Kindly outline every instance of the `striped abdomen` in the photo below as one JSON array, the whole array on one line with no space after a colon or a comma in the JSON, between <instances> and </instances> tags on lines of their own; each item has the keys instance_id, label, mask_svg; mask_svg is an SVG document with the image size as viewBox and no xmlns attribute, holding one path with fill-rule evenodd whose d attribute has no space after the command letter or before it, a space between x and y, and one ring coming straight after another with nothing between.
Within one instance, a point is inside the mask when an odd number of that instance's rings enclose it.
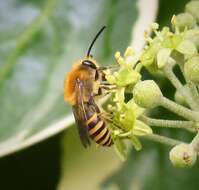
<instances>
[{"instance_id":1,"label":"striped abdomen","mask_svg":"<svg viewBox=\"0 0 199 190\"><path fill-rule=\"evenodd\" d=\"M111 138L111 134L110 130L106 127L105 122L98 116L96 112L94 113L92 113L92 114L87 121L88 132L90 137L98 144L102 145L103 146L111 146L113 143Z\"/></svg>"}]
</instances>

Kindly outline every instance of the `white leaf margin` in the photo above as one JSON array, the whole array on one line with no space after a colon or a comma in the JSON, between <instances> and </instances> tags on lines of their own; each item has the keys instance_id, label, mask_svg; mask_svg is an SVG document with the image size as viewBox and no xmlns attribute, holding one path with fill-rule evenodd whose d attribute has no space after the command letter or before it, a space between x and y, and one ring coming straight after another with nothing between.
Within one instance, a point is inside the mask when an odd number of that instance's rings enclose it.
<instances>
[{"instance_id":1,"label":"white leaf margin","mask_svg":"<svg viewBox=\"0 0 199 190\"><path fill-rule=\"evenodd\" d=\"M25 135L26 137L27 131L22 131L21 133L5 142L0 145L0 157L2 157L16 152L24 149L42 141L57 134L70 127L74 122L74 118L72 114L71 114L67 116L58 120L58 121L51 125L45 128L36 134L26 139L22 139ZM139 51L143 46L145 42L144 41L144 32L152 22L154 22L156 18L158 7L158 0L138 0L138 4L137 5L138 7L139 17L134 26L132 30L130 46L131 46L137 51Z\"/></svg>"},{"instance_id":2,"label":"white leaf margin","mask_svg":"<svg viewBox=\"0 0 199 190\"><path fill-rule=\"evenodd\" d=\"M144 38L144 34L145 30L149 27L151 23L155 21L156 19L158 8L158 0L138 0L138 9L140 14L138 19L132 31L131 37L131 41L130 46L132 46L136 51L140 51L143 46L145 43Z\"/></svg>"},{"instance_id":3,"label":"white leaf margin","mask_svg":"<svg viewBox=\"0 0 199 190\"><path fill-rule=\"evenodd\" d=\"M13 138L6 141L0 145L0 157L2 157L9 154L14 153L20 150L22 150L26 148L44 140L57 134L71 126L74 122L74 119L72 114L70 114L70 115L63 118L41 131L34 135L29 138L22 140L22 139L27 133L27 131L23 131L19 134Z\"/></svg>"}]
</instances>

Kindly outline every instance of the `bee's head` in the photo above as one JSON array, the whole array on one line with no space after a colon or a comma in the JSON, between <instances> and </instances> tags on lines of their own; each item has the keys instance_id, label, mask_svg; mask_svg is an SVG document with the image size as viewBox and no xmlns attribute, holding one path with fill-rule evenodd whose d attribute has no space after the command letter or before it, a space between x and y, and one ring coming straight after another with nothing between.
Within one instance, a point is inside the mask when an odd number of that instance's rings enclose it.
<instances>
[{"instance_id":1,"label":"bee's head","mask_svg":"<svg viewBox=\"0 0 199 190\"><path fill-rule=\"evenodd\" d=\"M93 69L97 69L97 68L96 64L92 61L88 59L84 59L81 64L88 67Z\"/></svg>"}]
</instances>

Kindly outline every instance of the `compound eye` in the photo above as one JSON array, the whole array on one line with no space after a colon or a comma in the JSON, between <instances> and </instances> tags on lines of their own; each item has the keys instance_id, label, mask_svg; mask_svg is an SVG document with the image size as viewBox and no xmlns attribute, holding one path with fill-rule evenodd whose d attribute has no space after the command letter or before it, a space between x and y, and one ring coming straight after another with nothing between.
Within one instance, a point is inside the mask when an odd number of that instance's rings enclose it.
<instances>
[{"instance_id":1,"label":"compound eye","mask_svg":"<svg viewBox=\"0 0 199 190\"><path fill-rule=\"evenodd\" d=\"M96 65L91 61L89 60L85 60L82 62L82 66L83 65L93 68L91 69L96 69Z\"/></svg>"}]
</instances>

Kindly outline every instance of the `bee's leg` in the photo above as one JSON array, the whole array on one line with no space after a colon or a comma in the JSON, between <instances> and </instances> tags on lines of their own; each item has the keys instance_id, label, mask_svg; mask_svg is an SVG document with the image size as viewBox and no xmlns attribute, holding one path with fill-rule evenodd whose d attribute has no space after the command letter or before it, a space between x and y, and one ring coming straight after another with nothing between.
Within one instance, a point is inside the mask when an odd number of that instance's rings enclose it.
<instances>
[{"instance_id":1,"label":"bee's leg","mask_svg":"<svg viewBox=\"0 0 199 190\"><path fill-rule=\"evenodd\" d=\"M102 85L109 85L111 84L107 82L109 81L104 80L99 83Z\"/></svg>"},{"instance_id":2,"label":"bee's leg","mask_svg":"<svg viewBox=\"0 0 199 190\"><path fill-rule=\"evenodd\" d=\"M100 112L98 115L102 120L106 122L111 123L116 127L119 129L121 129L121 126L118 125L118 123L114 122L113 117L113 115L109 113L105 112Z\"/></svg>"},{"instance_id":3,"label":"bee's leg","mask_svg":"<svg viewBox=\"0 0 199 190\"><path fill-rule=\"evenodd\" d=\"M105 81L106 82L99 82L101 83L97 85L95 89L96 89L94 95L94 96L98 96L108 94L114 90L116 89L116 85L110 84Z\"/></svg>"},{"instance_id":4,"label":"bee's leg","mask_svg":"<svg viewBox=\"0 0 199 190\"><path fill-rule=\"evenodd\" d=\"M114 65L110 66L100 67L95 71L99 73L97 74L101 76L100 77L98 75L98 78L100 78L101 81L107 81L105 75L106 77L105 71L110 70L108 71L112 72L116 70L118 70L118 66L120 65Z\"/></svg>"},{"instance_id":5,"label":"bee's leg","mask_svg":"<svg viewBox=\"0 0 199 190\"><path fill-rule=\"evenodd\" d=\"M102 89L99 87L97 95L99 96L103 94Z\"/></svg>"},{"instance_id":6,"label":"bee's leg","mask_svg":"<svg viewBox=\"0 0 199 190\"><path fill-rule=\"evenodd\" d=\"M103 96L101 95L105 96L111 93L112 91L109 89L101 88L101 86L98 90L97 94L94 94L94 96Z\"/></svg>"},{"instance_id":7,"label":"bee's leg","mask_svg":"<svg viewBox=\"0 0 199 190\"><path fill-rule=\"evenodd\" d=\"M107 90L115 90L116 89L116 85L106 84L100 84L100 88Z\"/></svg>"},{"instance_id":8,"label":"bee's leg","mask_svg":"<svg viewBox=\"0 0 199 190\"><path fill-rule=\"evenodd\" d=\"M110 113L106 112L102 112L102 116L107 118L112 119L113 117L114 116Z\"/></svg>"},{"instance_id":9,"label":"bee's leg","mask_svg":"<svg viewBox=\"0 0 199 190\"><path fill-rule=\"evenodd\" d=\"M107 81L105 77L105 74L102 70L96 69L95 76L95 81L99 81L97 80L102 81Z\"/></svg>"},{"instance_id":10,"label":"bee's leg","mask_svg":"<svg viewBox=\"0 0 199 190\"><path fill-rule=\"evenodd\" d=\"M109 91L104 92L102 89L103 88L99 88L97 93L92 96L103 96L101 95L105 96L109 94L111 92Z\"/></svg>"},{"instance_id":11,"label":"bee's leg","mask_svg":"<svg viewBox=\"0 0 199 190\"><path fill-rule=\"evenodd\" d=\"M111 114L107 112L104 111L99 113L98 112L98 116L103 120L109 122L113 122L112 118L113 118L112 114Z\"/></svg>"},{"instance_id":12,"label":"bee's leg","mask_svg":"<svg viewBox=\"0 0 199 190\"><path fill-rule=\"evenodd\" d=\"M99 80L99 72L100 71L96 70L95 75L95 81Z\"/></svg>"},{"instance_id":13,"label":"bee's leg","mask_svg":"<svg viewBox=\"0 0 199 190\"><path fill-rule=\"evenodd\" d=\"M107 70L108 68L104 66L101 66L97 69L100 71Z\"/></svg>"},{"instance_id":14,"label":"bee's leg","mask_svg":"<svg viewBox=\"0 0 199 190\"><path fill-rule=\"evenodd\" d=\"M100 71L106 70L109 69L111 70L118 69L119 65L112 65L110 66L101 66L97 69Z\"/></svg>"}]
</instances>

